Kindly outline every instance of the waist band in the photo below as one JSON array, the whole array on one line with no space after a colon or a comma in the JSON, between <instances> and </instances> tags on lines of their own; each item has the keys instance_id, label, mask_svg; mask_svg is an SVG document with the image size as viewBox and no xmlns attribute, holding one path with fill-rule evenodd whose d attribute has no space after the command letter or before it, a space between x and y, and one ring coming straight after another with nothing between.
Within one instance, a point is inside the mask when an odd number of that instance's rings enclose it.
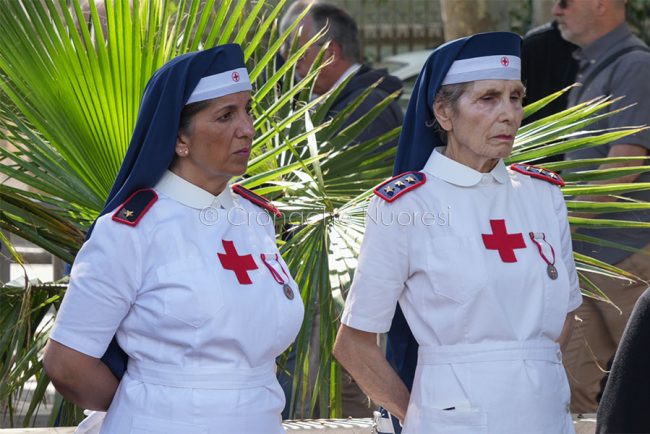
<instances>
[{"instance_id":1,"label":"waist band","mask_svg":"<svg viewBox=\"0 0 650 434\"><path fill-rule=\"evenodd\" d=\"M563 361L559 345L555 342L548 340L530 340L521 342L504 342L469 344L433 346L419 346L418 363L425 365L469 363L479 362L502 361L529 360L546 361L559 364Z\"/></svg>"},{"instance_id":2,"label":"waist band","mask_svg":"<svg viewBox=\"0 0 650 434\"><path fill-rule=\"evenodd\" d=\"M275 361L255 368L213 368L191 367L168 366L129 360L127 372L131 378L145 383L176 387L203 389L240 389L253 388L271 384L276 381L275 370Z\"/></svg>"}]
</instances>

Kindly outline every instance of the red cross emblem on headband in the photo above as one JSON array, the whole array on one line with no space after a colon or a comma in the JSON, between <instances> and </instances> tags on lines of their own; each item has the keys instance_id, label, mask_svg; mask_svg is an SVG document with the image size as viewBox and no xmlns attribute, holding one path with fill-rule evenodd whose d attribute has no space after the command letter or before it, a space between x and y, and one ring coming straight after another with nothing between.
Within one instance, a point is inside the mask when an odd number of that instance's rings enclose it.
<instances>
[{"instance_id":1,"label":"red cross emblem on headband","mask_svg":"<svg viewBox=\"0 0 650 434\"><path fill-rule=\"evenodd\" d=\"M247 271L259 269L258 268L253 258L250 254L240 256L237 251L232 241L226 240L221 240L226 253L225 254L219 253L218 254L219 259L224 269L229 270L234 272L240 284L252 284L252 282Z\"/></svg>"},{"instance_id":2,"label":"red cross emblem on headband","mask_svg":"<svg viewBox=\"0 0 650 434\"><path fill-rule=\"evenodd\" d=\"M238 82L240 78L240 76L238 72L234 71L231 76L233 81Z\"/></svg>"},{"instance_id":3,"label":"red cross emblem on headband","mask_svg":"<svg viewBox=\"0 0 650 434\"><path fill-rule=\"evenodd\" d=\"M501 59L501 63L504 67L508 67L510 62L509 63L509 58L505 56L504 55Z\"/></svg>"},{"instance_id":4,"label":"red cross emblem on headband","mask_svg":"<svg viewBox=\"0 0 650 434\"><path fill-rule=\"evenodd\" d=\"M526 246L522 233L508 234L506 229L505 220L501 219L497 220L490 220L490 224L493 234L482 234L483 241L486 248L490 250L497 250L502 261L508 263L517 262L516 256L514 250L517 249L526 248Z\"/></svg>"}]
</instances>

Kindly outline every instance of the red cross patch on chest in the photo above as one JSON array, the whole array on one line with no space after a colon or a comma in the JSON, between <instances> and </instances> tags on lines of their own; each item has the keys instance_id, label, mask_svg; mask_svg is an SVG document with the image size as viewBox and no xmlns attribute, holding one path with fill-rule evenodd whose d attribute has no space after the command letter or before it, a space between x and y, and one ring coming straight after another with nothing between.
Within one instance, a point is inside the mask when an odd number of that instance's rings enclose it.
<instances>
[{"instance_id":1,"label":"red cross patch on chest","mask_svg":"<svg viewBox=\"0 0 650 434\"><path fill-rule=\"evenodd\" d=\"M490 220L490 225L492 230L492 234L482 234L483 243L488 250L497 250L502 261L508 263L517 262L517 260L514 249L526 248L526 246L522 233L507 234L505 219L500 219L496 220Z\"/></svg>"},{"instance_id":2,"label":"red cross patch on chest","mask_svg":"<svg viewBox=\"0 0 650 434\"><path fill-rule=\"evenodd\" d=\"M235 247L233 241L226 240L222 240L222 243L225 250L225 254L219 253L218 254L219 259L224 269L229 270L234 272L240 284L252 284L248 271L256 270L258 268L252 255L249 254L240 256Z\"/></svg>"}]
</instances>

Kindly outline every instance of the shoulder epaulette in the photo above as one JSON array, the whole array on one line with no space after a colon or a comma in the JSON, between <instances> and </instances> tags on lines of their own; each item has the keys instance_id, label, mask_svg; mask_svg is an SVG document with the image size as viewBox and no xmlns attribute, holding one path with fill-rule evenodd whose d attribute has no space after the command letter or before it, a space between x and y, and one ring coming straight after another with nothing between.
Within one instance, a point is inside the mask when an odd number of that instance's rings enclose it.
<instances>
[{"instance_id":1,"label":"shoulder epaulette","mask_svg":"<svg viewBox=\"0 0 650 434\"><path fill-rule=\"evenodd\" d=\"M541 179L553 184L561 186L561 187L565 185L565 183L561 176L554 172L544 168L537 166L527 164L519 163L510 165L511 169L517 172L536 178Z\"/></svg>"},{"instance_id":2,"label":"shoulder epaulette","mask_svg":"<svg viewBox=\"0 0 650 434\"><path fill-rule=\"evenodd\" d=\"M113 214L112 219L117 222L132 226L136 226L141 219L158 199L157 193L152 189L142 189L136 191L132 194L126 200Z\"/></svg>"},{"instance_id":3,"label":"shoulder epaulette","mask_svg":"<svg viewBox=\"0 0 650 434\"><path fill-rule=\"evenodd\" d=\"M380 184L374 189L374 193L381 198L388 202L392 202L402 195L422 185L426 182L426 175L421 172L409 171L396 176Z\"/></svg>"},{"instance_id":4,"label":"shoulder epaulette","mask_svg":"<svg viewBox=\"0 0 650 434\"><path fill-rule=\"evenodd\" d=\"M232 190L239 195L253 203L273 213L278 218L282 217L281 213L268 199L253 192L239 185L233 185Z\"/></svg>"}]
</instances>

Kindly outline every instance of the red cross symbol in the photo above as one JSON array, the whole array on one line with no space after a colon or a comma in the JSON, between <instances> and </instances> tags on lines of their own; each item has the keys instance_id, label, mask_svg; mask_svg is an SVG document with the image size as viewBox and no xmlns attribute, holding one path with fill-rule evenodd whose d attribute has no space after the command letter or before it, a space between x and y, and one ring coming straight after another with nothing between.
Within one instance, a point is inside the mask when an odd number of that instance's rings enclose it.
<instances>
[{"instance_id":1,"label":"red cross symbol","mask_svg":"<svg viewBox=\"0 0 650 434\"><path fill-rule=\"evenodd\" d=\"M226 254L218 253L219 259L224 269L233 271L236 275L237 279L240 284L253 284L248 274L248 271L258 269L258 268L251 254L239 256L232 241L221 240L223 244Z\"/></svg>"},{"instance_id":2,"label":"red cross symbol","mask_svg":"<svg viewBox=\"0 0 650 434\"><path fill-rule=\"evenodd\" d=\"M498 250L501 260L506 263L517 262L514 250L515 249L525 248L526 246L522 233L508 234L506 229L505 220L501 219L497 220L490 220L490 224L493 234L482 234L483 241L486 248L490 250Z\"/></svg>"},{"instance_id":3,"label":"red cross symbol","mask_svg":"<svg viewBox=\"0 0 650 434\"><path fill-rule=\"evenodd\" d=\"M501 59L501 63L504 67L508 67L509 65L509 61L508 57L504 56Z\"/></svg>"},{"instance_id":4,"label":"red cross symbol","mask_svg":"<svg viewBox=\"0 0 650 434\"><path fill-rule=\"evenodd\" d=\"M231 76L233 81L238 82L240 78L240 76L238 72L234 71Z\"/></svg>"}]
</instances>

